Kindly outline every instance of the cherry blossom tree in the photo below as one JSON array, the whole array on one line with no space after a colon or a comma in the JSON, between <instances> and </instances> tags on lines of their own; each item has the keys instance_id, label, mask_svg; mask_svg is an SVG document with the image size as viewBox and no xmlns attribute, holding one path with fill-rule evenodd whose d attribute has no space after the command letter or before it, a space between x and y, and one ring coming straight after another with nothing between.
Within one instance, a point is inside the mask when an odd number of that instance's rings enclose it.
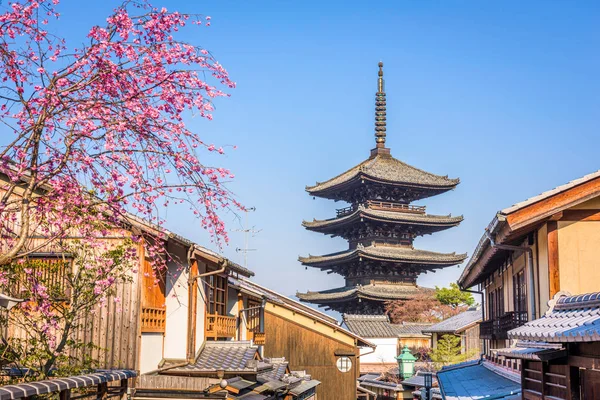
<instances>
[{"instance_id":1,"label":"cherry blossom tree","mask_svg":"<svg viewBox=\"0 0 600 400\"><path fill-rule=\"evenodd\" d=\"M116 224L129 212L162 225L160 210L173 203L187 203L202 226L216 238L226 241L227 235L218 210L237 205L223 185L224 180L234 178L227 169L205 165L200 158L200 151L224 153L223 148L203 142L199 134L187 128L185 119L196 115L212 120L213 99L228 95L209 81L223 88L235 87L224 68L204 48L177 40L179 32L190 25L210 25L210 18L158 9L144 1L125 1L107 18L105 26L94 26L88 33L86 45L71 50L64 39L46 30L52 20L58 19L57 1L20 0L9 4L9 9L0 16L0 114L2 123L12 136L0 150L0 172L7 177L0 199L0 233L3 237L0 265L6 264L65 236L73 229L80 230L81 236L91 236L96 229L85 216L89 213ZM43 235L47 240L32 247L29 240L34 232Z\"/></svg>"},{"instance_id":2,"label":"cherry blossom tree","mask_svg":"<svg viewBox=\"0 0 600 400\"><path fill-rule=\"evenodd\" d=\"M87 312L108 296L117 281L125 279L134 254L127 248L110 248L102 239L132 218L141 218L160 226L164 224L164 209L175 204L187 205L199 223L218 243L227 243L227 236L220 212L225 209L242 209L223 184L234 176L228 170L202 161L209 153L224 154L223 148L203 141L200 134L190 129L186 121L195 116L212 119L213 99L229 95L224 91L236 87L225 70L205 48L179 40L182 29L209 26L211 18L156 8L147 1L126 1L116 7L103 24L90 29L84 44L74 48L49 28L59 19L59 1L19 0L6 3L0 18L0 119L2 123L0 155L0 287L19 281L29 301L20 305L21 324L30 324L24 346L34 350L42 376L58 366L61 359L68 365L65 349L77 345L69 334L77 328L78 314ZM58 290L31 266L26 256L49 249L76 254L75 268L66 275L70 289L69 307L60 308L49 293ZM160 240L150 240L146 250L164 263ZM140 238L132 237L131 249ZM65 239L77 237L76 243Z\"/></svg>"}]
</instances>

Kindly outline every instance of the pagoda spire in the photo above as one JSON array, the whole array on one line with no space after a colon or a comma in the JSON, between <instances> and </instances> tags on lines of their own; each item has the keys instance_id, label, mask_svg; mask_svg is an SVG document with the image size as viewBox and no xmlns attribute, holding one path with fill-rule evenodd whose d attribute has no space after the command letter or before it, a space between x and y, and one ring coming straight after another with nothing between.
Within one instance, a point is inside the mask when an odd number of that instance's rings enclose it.
<instances>
[{"instance_id":1,"label":"pagoda spire","mask_svg":"<svg viewBox=\"0 0 600 400\"><path fill-rule=\"evenodd\" d=\"M383 62L379 62L378 81L378 87L376 95L375 110L375 135L376 147L371 150L371 158L372 158L378 155L390 155L390 149L385 147L386 135L386 98L383 74Z\"/></svg>"},{"instance_id":2,"label":"pagoda spire","mask_svg":"<svg viewBox=\"0 0 600 400\"><path fill-rule=\"evenodd\" d=\"M378 83L378 90L376 94L375 128L376 146L378 148L385 148L386 134L386 97L384 85L383 72L383 62L379 62Z\"/></svg>"}]
</instances>

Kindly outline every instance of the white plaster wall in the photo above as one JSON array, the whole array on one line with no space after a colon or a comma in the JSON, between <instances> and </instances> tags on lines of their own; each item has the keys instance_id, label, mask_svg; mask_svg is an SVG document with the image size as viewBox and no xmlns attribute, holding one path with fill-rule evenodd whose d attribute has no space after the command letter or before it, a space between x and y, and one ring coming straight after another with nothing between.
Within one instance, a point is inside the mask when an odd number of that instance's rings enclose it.
<instances>
[{"instance_id":1,"label":"white plaster wall","mask_svg":"<svg viewBox=\"0 0 600 400\"><path fill-rule=\"evenodd\" d=\"M141 374L157 369L159 364L163 357L163 333L142 333L141 340L140 369Z\"/></svg>"},{"instance_id":2,"label":"white plaster wall","mask_svg":"<svg viewBox=\"0 0 600 400\"><path fill-rule=\"evenodd\" d=\"M186 359L187 344L188 302L188 269L184 267L187 262L187 249L171 242L168 245L169 254L179 259L169 262L168 267L166 287L166 323L164 353L164 358L182 359Z\"/></svg>"},{"instance_id":3,"label":"white plaster wall","mask_svg":"<svg viewBox=\"0 0 600 400\"><path fill-rule=\"evenodd\" d=\"M365 339L377 345L374 353L361 356L361 363L394 363L398 361L394 358L397 356L397 338L367 338ZM373 350L371 348L361 349L361 354L365 354Z\"/></svg>"}]
</instances>

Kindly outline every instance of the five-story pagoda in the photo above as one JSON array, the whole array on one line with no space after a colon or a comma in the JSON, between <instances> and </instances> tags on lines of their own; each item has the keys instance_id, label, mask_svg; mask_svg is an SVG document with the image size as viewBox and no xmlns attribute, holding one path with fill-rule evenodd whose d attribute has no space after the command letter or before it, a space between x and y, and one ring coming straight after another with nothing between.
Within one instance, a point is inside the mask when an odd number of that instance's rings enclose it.
<instances>
[{"instance_id":1,"label":"five-story pagoda","mask_svg":"<svg viewBox=\"0 0 600 400\"><path fill-rule=\"evenodd\" d=\"M416 280L420 273L459 264L466 258L466 254L442 253L420 250L413 247L413 241L416 237L457 226L464 218L426 214L425 207L410 203L448 191L456 187L460 180L432 174L406 164L392 157L389 148L385 148L386 134L386 97L383 78L383 64L379 63L378 90L376 96L375 129L376 145L368 159L347 171L327 181L305 188L310 195L350 203L349 207L338 210L335 219L304 221L303 226L310 230L344 238L350 243L347 250L321 256L300 257L299 261L305 265L340 274L345 277L346 285L341 288L316 292L298 293L297 297L301 300L343 313L362 314L383 314L385 301L408 299L420 293L432 290L417 286Z\"/></svg>"}]
</instances>

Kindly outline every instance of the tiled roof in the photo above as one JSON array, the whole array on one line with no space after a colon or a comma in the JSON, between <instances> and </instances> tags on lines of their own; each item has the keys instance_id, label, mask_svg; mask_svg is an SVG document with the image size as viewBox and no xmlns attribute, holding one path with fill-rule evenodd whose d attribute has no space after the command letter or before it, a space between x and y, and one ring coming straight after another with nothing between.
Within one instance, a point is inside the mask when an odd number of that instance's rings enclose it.
<instances>
[{"instance_id":1,"label":"tiled roof","mask_svg":"<svg viewBox=\"0 0 600 400\"><path fill-rule=\"evenodd\" d=\"M401 384L407 386L418 387L422 387L426 384L424 382L425 378L424 376L419 374L419 372L417 372L417 374L408 379L402 381ZM432 377L432 381L434 385L434 387L437 383L437 378L434 374Z\"/></svg>"},{"instance_id":2,"label":"tiled roof","mask_svg":"<svg viewBox=\"0 0 600 400\"><path fill-rule=\"evenodd\" d=\"M318 386L321 382L317 380L305 380L296 386L292 387L289 391L292 395L297 396L298 396Z\"/></svg>"},{"instance_id":3,"label":"tiled roof","mask_svg":"<svg viewBox=\"0 0 600 400\"><path fill-rule=\"evenodd\" d=\"M417 335L422 336L421 330L432 325L430 324L404 323L400 324L392 324L386 315L368 315L344 314L343 320L349 330L361 336L371 338L389 338L410 335Z\"/></svg>"},{"instance_id":4,"label":"tiled roof","mask_svg":"<svg viewBox=\"0 0 600 400\"><path fill-rule=\"evenodd\" d=\"M266 358L263 360L265 363L272 364L273 368L258 375L258 380L264 382L270 380L279 380L283 378L287 371L289 363L284 358L280 359L270 358Z\"/></svg>"},{"instance_id":5,"label":"tiled roof","mask_svg":"<svg viewBox=\"0 0 600 400\"><path fill-rule=\"evenodd\" d=\"M374 210L360 205L355 211L345 216L323 220L303 221L302 225L309 229L315 229L332 225L342 224L348 222L357 220L361 218L365 218L386 221L391 221L399 223L409 223L414 225L437 226L449 227L458 225L463 220L463 216L455 216L457 217L414 213L394 211Z\"/></svg>"},{"instance_id":6,"label":"tiled roof","mask_svg":"<svg viewBox=\"0 0 600 400\"><path fill-rule=\"evenodd\" d=\"M568 351L560 344L554 343L523 341L517 342L515 347L513 347L491 350L499 356L503 356L508 358L532 360L537 361L546 361L566 356Z\"/></svg>"},{"instance_id":7,"label":"tiled roof","mask_svg":"<svg viewBox=\"0 0 600 400\"><path fill-rule=\"evenodd\" d=\"M426 265L437 265L443 267L455 265L462 263L467 256L466 254L446 253L440 253L423 250L418 250L411 247L385 246L387 245L371 246L364 246L360 245L355 249L351 249L336 253L320 256L299 257L299 261L304 265L321 266L336 264L354 260L361 257L376 260L390 261L400 263L418 263Z\"/></svg>"},{"instance_id":8,"label":"tiled roof","mask_svg":"<svg viewBox=\"0 0 600 400\"><path fill-rule=\"evenodd\" d=\"M136 371L126 370L107 370L91 374L68 377L69 378L59 378L34 382L11 385L7 385L0 387L0 400L10 400L40 396L55 392L59 392L63 390L79 388L90 386L96 386L100 384L119 380L132 378L137 376Z\"/></svg>"},{"instance_id":9,"label":"tiled roof","mask_svg":"<svg viewBox=\"0 0 600 400\"><path fill-rule=\"evenodd\" d=\"M570 296L564 292L559 292L550 303L550 308L543 317L526 323L522 326L508 332L509 338L514 339L550 342L555 343L600 341L600 292L574 296Z\"/></svg>"},{"instance_id":10,"label":"tiled roof","mask_svg":"<svg viewBox=\"0 0 600 400\"><path fill-rule=\"evenodd\" d=\"M442 190L449 190L455 187L459 183L459 179L450 179L446 176L441 176L430 173L411 166L396 159L390 156L382 155L378 155L366 160L345 172L327 181L305 188L311 194L317 194L317 193L351 181L356 179L365 178L377 181L400 185L415 187L436 188Z\"/></svg>"},{"instance_id":11,"label":"tiled roof","mask_svg":"<svg viewBox=\"0 0 600 400\"><path fill-rule=\"evenodd\" d=\"M356 339L359 347L370 347L375 348L374 344L367 341L363 338L350 331L340 327L336 319L290 298L266 288L246 279L236 279L230 278L230 282L242 289L253 292L255 296L263 296L273 302L277 302L283 305L293 311L313 319L321 323L334 328L338 331L342 332Z\"/></svg>"},{"instance_id":12,"label":"tiled roof","mask_svg":"<svg viewBox=\"0 0 600 400\"><path fill-rule=\"evenodd\" d=\"M540 194L527 199L521 202L515 204L500 211L503 214L508 214L545 199L584 183L596 178L600 177L600 169L598 171L591 173L550 190L543 192Z\"/></svg>"},{"instance_id":13,"label":"tiled roof","mask_svg":"<svg viewBox=\"0 0 600 400\"><path fill-rule=\"evenodd\" d=\"M356 298L362 298L376 300L396 300L413 298L417 295L423 293L431 293L433 289L410 285L380 284L372 284L361 286L350 286L327 290L317 292L297 293L296 296L302 301L318 303L335 302Z\"/></svg>"},{"instance_id":14,"label":"tiled roof","mask_svg":"<svg viewBox=\"0 0 600 400\"><path fill-rule=\"evenodd\" d=\"M461 365L443 369L437 372L437 376L443 398L447 400L471 400L489 398L497 399L520 398L516 397L521 391L520 378L516 376L512 380L500 373L486 363L476 362L472 362Z\"/></svg>"},{"instance_id":15,"label":"tiled roof","mask_svg":"<svg viewBox=\"0 0 600 400\"><path fill-rule=\"evenodd\" d=\"M469 327L482 320L482 313L481 309L471 309L430 326L423 330L423 333L437 333L446 332L457 333L468 327Z\"/></svg>"},{"instance_id":16,"label":"tiled roof","mask_svg":"<svg viewBox=\"0 0 600 400\"><path fill-rule=\"evenodd\" d=\"M247 341L207 341L195 363L170 369L164 372L170 374L178 374L195 371L196 372L211 372L219 370L223 370L230 373L233 372L239 373L244 372L255 373L259 371L264 364L255 361L257 354L258 347L252 346L251 342Z\"/></svg>"}]
</instances>

